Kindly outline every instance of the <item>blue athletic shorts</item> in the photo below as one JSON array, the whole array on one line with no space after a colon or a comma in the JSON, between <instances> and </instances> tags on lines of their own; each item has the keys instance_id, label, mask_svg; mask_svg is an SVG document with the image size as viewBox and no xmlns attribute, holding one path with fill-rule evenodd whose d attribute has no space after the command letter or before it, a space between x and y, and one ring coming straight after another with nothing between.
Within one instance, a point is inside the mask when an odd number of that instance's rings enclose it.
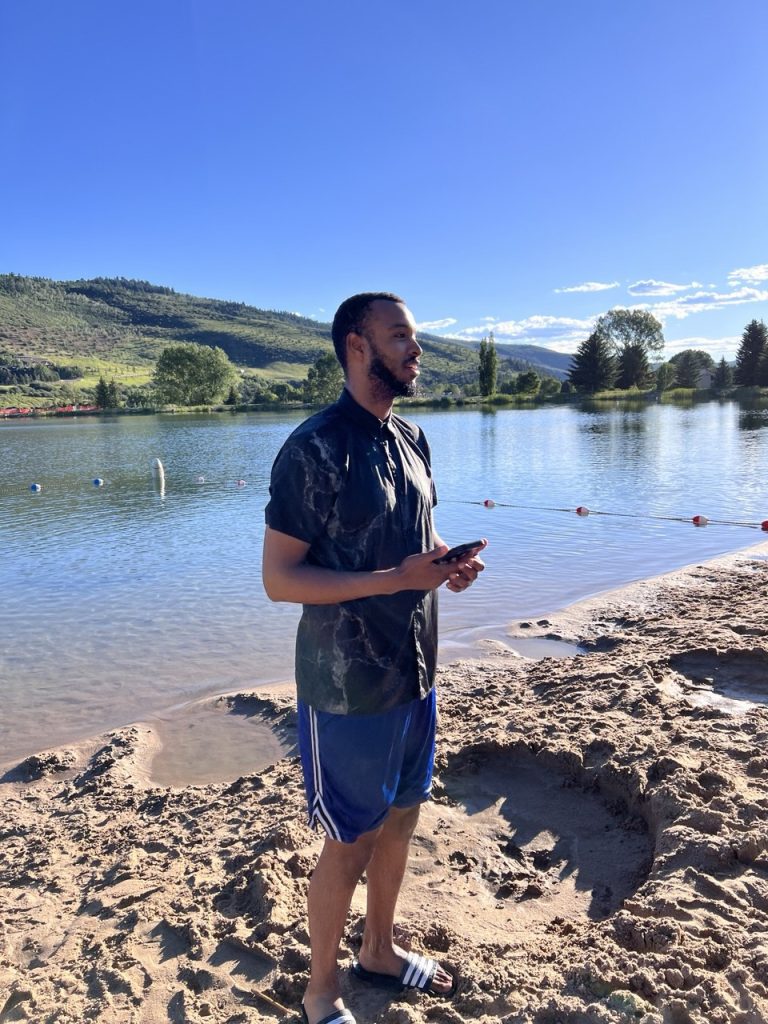
<instances>
[{"instance_id":1,"label":"blue athletic shorts","mask_svg":"<svg viewBox=\"0 0 768 1024\"><path fill-rule=\"evenodd\" d=\"M332 839L349 843L381 825L391 807L407 808L428 800L431 791L435 742L436 704L434 688L428 696L376 715L341 715L318 711L303 702L298 701L298 739L308 803L310 825L314 828L319 824Z\"/></svg>"}]
</instances>

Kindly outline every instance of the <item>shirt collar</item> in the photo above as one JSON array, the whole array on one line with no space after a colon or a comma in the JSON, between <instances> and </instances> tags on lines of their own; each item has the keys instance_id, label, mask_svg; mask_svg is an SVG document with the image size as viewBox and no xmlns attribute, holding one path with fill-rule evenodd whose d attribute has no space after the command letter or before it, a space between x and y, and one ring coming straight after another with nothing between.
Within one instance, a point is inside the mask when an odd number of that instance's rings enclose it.
<instances>
[{"instance_id":1,"label":"shirt collar","mask_svg":"<svg viewBox=\"0 0 768 1024\"><path fill-rule=\"evenodd\" d=\"M360 405L345 387L342 392L336 404L337 408L346 416L351 419L374 438L385 438L392 435L391 422L391 415L383 421Z\"/></svg>"}]
</instances>

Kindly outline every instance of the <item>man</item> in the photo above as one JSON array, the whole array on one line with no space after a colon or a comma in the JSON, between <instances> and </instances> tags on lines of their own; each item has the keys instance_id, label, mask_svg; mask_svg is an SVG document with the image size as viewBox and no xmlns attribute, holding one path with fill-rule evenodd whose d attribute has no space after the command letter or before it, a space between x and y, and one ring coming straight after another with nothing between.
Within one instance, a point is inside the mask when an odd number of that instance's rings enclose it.
<instances>
[{"instance_id":1,"label":"man","mask_svg":"<svg viewBox=\"0 0 768 1024\"><path fill-rule=\"evenodd\" d=\"M417 341L414 318L401 299L391 293L366 293L348 298L337 310L332 329L334 347L345 374L345 387L338 402L308 419L289 437L274 462L267 510L263 565L264 586L270 599L304 604L296 645L299 741L311 822L322 826L327 836L309 887L308 910L312 963L301 1011L306 1024L355 1024L341 997L337 967L338 951L353 891L364 871L367 875L367 914L361 950L352 971L363 981L394 988L414 987L437 994L453 995L456 980L434 960L407 953L393 942L394 912L421 803L430 796L435 724L434 679L437 643L436 589L444 583L456 593L466 589L485 566L476 556L485 540L456 562L436 564L434 560L448 551L433 526L432 509L436 502L428 446L421 429L391 413L395 397L414 394L422 350Z\"/></svg>"}]
</instances>

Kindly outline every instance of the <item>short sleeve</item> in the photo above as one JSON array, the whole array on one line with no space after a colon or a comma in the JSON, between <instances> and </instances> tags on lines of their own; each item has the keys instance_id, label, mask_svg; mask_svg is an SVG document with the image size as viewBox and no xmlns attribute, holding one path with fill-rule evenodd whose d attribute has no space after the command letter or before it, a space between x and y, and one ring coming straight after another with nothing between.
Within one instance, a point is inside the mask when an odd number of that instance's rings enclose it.
<instances>
[{"instance_id":1,"label":"short sleeve","mask_svg":"<svg viewBox=\"0 0 768 1024\"><path fill-rule=\"evenodd\" d=\"M311 443L300 444L289 439L278 454L272 468L269 491L270 499L265 509L265 521L270 528L310 544L325 531L337 490L333 476Z\"/></svg>"}]
</instances>

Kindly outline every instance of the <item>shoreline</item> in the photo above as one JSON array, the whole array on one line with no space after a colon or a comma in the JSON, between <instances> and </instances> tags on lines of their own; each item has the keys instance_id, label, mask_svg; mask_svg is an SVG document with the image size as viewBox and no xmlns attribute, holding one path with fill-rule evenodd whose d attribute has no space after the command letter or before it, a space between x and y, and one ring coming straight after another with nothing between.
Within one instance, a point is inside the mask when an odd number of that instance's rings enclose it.
<instances>
[{"instance_id":1,"label":"shoreline","mask_svg":"<svg viewBox=\"0 0 768 1024\"><path fill-rule=\"evenodd\" d=\"M768 546L763 544L585 599L545 618L536 628L582 641L584 656L533 661L495 643L489 655L439 668L441 716L433 800L422 809L400 905L398 934L407 946L455 965L461 978L453 1003L364 989L344 970L342 985L349 1007L367 1024L542 1024L542 1020L585 1024L764 1024L768 1013ZM290 754L255 772L215 784L177 787L152 784L149 771L157 747L151 728L137 724L68 748L41 752L5 776L0 807L0 897L6 910L0 941L0 1016L30 1024L78 1024L91 1018L111 1024L226 1024L283 1020L294 1024L307 977L306 889L321 839L307 829L300 766ZM278 692L243 692L222 698L222 709L264 724L290 744L294 720L292 686ZM339 962L346 969L359 947L366 889L357 887Z\"/></svg>"},{"instance_id":2,"label":"shoreline","mask_svg":"<svg viewBox=\"0 0 768 1024\"><path fill-rule=\"evenodd\" d=\"M455 663L482 661L504 654L506 649L529 661L537 661L549 656L569 656L569 652L547 652L545 642L551 642L553 648L579 645L583 632L588 629L590 615L595 609L626 603L642 602L648 594L651 599L656 586L686 577L695 566L728 568L745 557L768 557L768 539L736 551L594 593L549 612L516 619L488 630L478 627L459 627L441 639L440 649L458 647L458 653L438 656L439 669L445 670ZM279 681L271 680L190 697L123 724L109 727L99 732L83 732L68 741L57 742L52 749L86 747L97 742L107 733L129 728L150 728L158 734L158 723L175 723L197 710L202 712L225 704L228 699L245 692L268 696L273 693L293 692L294 679L286 678ZM13 758L0 760L0 778L26 759L46 752L47 748L37 746ZM255 770L263 759L258 751L248 750L247 737L241 737L244 756L240 774ZM177 771L175 786L206 784L195 780L201 778L200 766L195 760L193 776L186 783ZM210 764L209 781L218 781L215 760ZM535 648L540 641L542 653L525 654L526 647ZM156 734L155 741L158 754L162 751L162 739ZM223 770L236 767L230 757ZM515 651L515 641L520 641L521 651ZM462 638L454 641L456 634Z\"/></svg>"}]
</instances>

